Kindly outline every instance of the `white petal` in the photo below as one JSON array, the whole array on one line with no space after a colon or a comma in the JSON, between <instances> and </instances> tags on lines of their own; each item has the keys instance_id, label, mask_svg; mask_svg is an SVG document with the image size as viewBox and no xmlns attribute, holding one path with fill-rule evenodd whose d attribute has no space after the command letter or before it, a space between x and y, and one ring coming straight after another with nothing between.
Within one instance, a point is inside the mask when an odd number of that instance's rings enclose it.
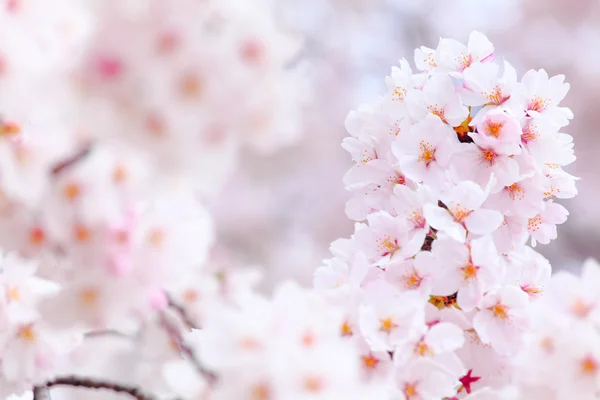
<instances>
[{"instance_id":1,"label":"white petal","mask_svg":"<svg viewBox=\"0 0 600 400\"><path fill-rule=\"evenodd\" d=\"M495 231L502 223L504 219L503 215L494 210L481 209L473 212L465 220L465 224L469 232L479 235L484 235Z\"/></svg>"}]
</instances>

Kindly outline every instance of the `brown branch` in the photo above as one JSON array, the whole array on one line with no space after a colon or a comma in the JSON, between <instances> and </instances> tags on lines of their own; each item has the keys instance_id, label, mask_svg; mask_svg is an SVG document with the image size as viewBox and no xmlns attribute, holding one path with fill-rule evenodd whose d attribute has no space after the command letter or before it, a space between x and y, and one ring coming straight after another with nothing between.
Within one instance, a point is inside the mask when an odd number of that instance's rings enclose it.
<instances>
[{"instance_id":1,"label":"brown branch","mask_svg":"<svg viewBox=\"0 0 600 400\"><path fill-rule=\"evenodd\" d=\"M63 377L58 377L48 382L43 386L34 388L34 400L48 400L50 395L46 396L47 389L56 386L64 386L79 387L91 389L102 389L128 395L138 400L156 400L157 397L144 393L142 390L134 386L128 386L112 382L83 377L71 376L67 376Z\"/></svg>"},{"instance_id":2,"label":"brown branch","mask_svg":"<svg viewBox=\"0 0 600 400\"><path fill-rule=\"evenodd\" d=\"M179 316L184 324L190 329L196 329L198 328L190 316L185 308L174 300L171 295L167 295L169 307L176 311Z\"/></svg>"},{"instance_id":3,"label":"brown branch","mask_svg":"<svg viewBox=\"0 0 600 400\"><path fill-rule=\"evenodd\" d=\"M86 157L91 151L91 145L87 145L72 156L61 162L57 164L52 168L51 173L53 176L57 176L77 163Z\"/></svg>"},{"instance_id":4,"label":"brown branch","mask_svg":"<svg viewBox=\"0 0 600 400\"><path fill-rule=\"evenodd\" d=\"M210 384L212 384L216 381L217 377L213 372L207 369L200 363L195 354L194 350L185 343L179 331L174 325L170 323L164 313L161 313L160 318L161 324L165 329L168 334L178 346L180 351L185 357L194 367L200 375L207 379Z\"/></svg>"},{"instance_id":5,"label":"brown branch","mask_svg":"<svg viewBox=\"0 0 600 400\"><path fill-rule=\"evenodd\" d=\"M39 386L37 386L33 388L33 399L36 400L51 400L51 397L49 391L47 387Z\"/></svg>"}]
</instances>

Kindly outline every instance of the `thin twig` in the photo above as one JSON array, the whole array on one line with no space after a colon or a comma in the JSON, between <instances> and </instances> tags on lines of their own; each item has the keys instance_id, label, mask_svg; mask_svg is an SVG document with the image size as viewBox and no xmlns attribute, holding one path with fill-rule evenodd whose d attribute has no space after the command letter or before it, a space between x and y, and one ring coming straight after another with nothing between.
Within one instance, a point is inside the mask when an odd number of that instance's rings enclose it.
<instances>
[{"instance_id":1,"label":"thin twig","mask_svg":"<svg viewBox=\"0 0 600 400\"><path fill-rule=\"evenodd\" d=\"M118 331L116 330L108 329L106 330L102 330L92 331L85 333L84 337L91 337L89 338L98 337L109 336L120 337L129 339L133 339L133 337L124 333Z\"/></svg>"},{"instance_id":2,"label":"thin twig","mask_svg":"<svg viewBox=\"0 0 600 400\"><path fill-rule=\"evenodd\" d=\"M43 392L48 392L48 388L59 386L64 386L79 387L91 389L102 389L124 394L128 395L138 400L156 400L157 397L145 393L137 387L133 386L128 386L112 382L77 376L67 376L63 377L58 377L48 382L42 387L38 387L34 388L34 400L48 400L50 397L39 397L44 395Z\"/></svg>"},{"instance_id":3,"label":"thin twig","mask_svg":"<svg viewBox=\"0 0 600 400\"><path fill-rule=\"evenodd\" d=\"M72 156L65 160L57 164L52 168L51 172L53 176L57 176L69 168L83 159L89 154L91 150L91 146L86 146L80 150Z\"/></svg>"},{"instance_id":4,"label":"thin twig","mask_svg":"<svg viewBox=\"0 0 600 400\"><path fill-rule=\"evenodd\" d=\"M160 318L161 323L170 337L176 343L180 350L201 376L205 377L210 384L214 383L217 378L213 372L207 369L200 363L195 354L193 349L186 344L177 328L172 324L168 320L164 313L161 313Z\"/></svg>"},{"instance_id":5,"label":"thin twig","mask_svg":"<svg viewBox=\"0 0 600 400\"><path fill-rule=\"evenodd\" d=\"M175 301L171 295L167 295L169 307L176 311L179 316L184 324L190 329L196 329L198 328L184 307Z\"/></svg>"}]
</instances>

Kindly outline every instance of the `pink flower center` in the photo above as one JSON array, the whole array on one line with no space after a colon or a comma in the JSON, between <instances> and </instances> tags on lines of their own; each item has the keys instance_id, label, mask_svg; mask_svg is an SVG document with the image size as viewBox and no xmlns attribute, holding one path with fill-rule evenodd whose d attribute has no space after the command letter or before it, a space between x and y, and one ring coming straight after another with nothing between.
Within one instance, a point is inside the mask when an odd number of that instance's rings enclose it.
<instances>
[{"instance_id":1,"label":"pink flower center","mask_svg":"<svg viewBox=\"0 0 600 400\"><path fill-rule=\"evenodd\" d=\"M492 310L494 316L503 320L508 318L509 314L508 313L508 307L504 305L499 303L491 307L491 312Z\"/></svg>"},{"instance_id":2,"label":"pink flower center","mask_svg":"<svg viewBox=\"0 0 600 400\"><path fill-rule=\"evenodd\" d=\"M489 135L498 138L504 125L504 123L500 122L493 122L489 121L485 129L485 132Z\"/></svg>"},{"instance_id":3,"label":"pink flower center","mask_svg":"<svg viewBox=\"0 0 600 400\"><path fill-rule=\"evenodd\" d=\"M497 154L491 149L481 149L481 161L489 166L493 166L497 157Z\"/></svg>"},{"instance_id":4,"label":"pink flower center","mask_svg":"<svg viewBox=\"0 0 600 400\"><path fill-rule=\"evenodd\" d=\"M97 61L97 70L101 77L111 79L118 77L123 71L123 65L121 61L115 58L107 57L100 57Z\"/></svg>"},{"instance_id":5,"label":"pink flower center","mask_svg":"<svg viewBox=\"0 0 600 400\"><path fill-rule=\"evenodd\" d=\"M423 162L427 168L429 166L431 162L435 160L435 150L432 144L423 140L422 139L419 145L420 149L420 154L418 160L418 162Z\"/></svg>"},{"instance_id":6,"label":"pink flower center","mask_svg":"<svg viewBox=\"0 0 600 400\"><path fill-rule=\"evenodd\" d=\"M509 193L510 198L513 200L523 200L524 198L524 189L517 183L515 183L505 188Z\"/></svg>"},{"instance_id":7,"label":"pink flower center","mask_svg":"<svg viewBox=\"0 0 600 400\"><path fill-rule=\"evenodd\" d=\"M527 106L527 110L535 111L540 113L546 110L550 103L550 99L544 99L538 96L534 96L530 101Z\"/></svg>"},{"instance_id":8,"label":"pink flower center","mask_svg":"<svg viewBox=\"0 0 600 400\"><path fill-rule=\"evenodd\" d=\"M393 320L391 317L387 317L380 320L380 326L379 330L385 333L389 334L391 333L393 329L397 328L398 326Z\"/></svg>"}]
</instances>

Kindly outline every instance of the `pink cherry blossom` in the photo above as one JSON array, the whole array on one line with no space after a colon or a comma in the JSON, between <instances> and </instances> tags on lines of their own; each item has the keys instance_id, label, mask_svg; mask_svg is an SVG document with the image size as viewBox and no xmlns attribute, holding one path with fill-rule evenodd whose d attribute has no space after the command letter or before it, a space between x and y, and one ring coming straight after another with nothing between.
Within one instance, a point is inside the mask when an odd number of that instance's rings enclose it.
<instances>
[{"instance_id":1,"label":"pink cherry blossom","mask_svg":"<svg viewBox=\"0 0 600 400\"><path fill-rule=\"evenodd\" d=\"M484 34L475 31L470 34L467 46L453 39L441 39L436 52L436 63L441 69L449 71L451 73L461 73L476 63L484 63L490 61L495 61L494 52L494 47Z\"/></svg>"},{"instance_id":2,"label":"pink cherry blossom","mask_svg":"<svg viewBox=\"0 0 600 400\"><path fill-rule=\"evenodd\" d=\"M464 311L470 311L478 305L484 294L495 285L501 282L503 272L491 237L486 236L473 240L467 246L450 238L436 240L433 245L431 255L429 256L430 262L435 264L437 268L432 293L438 295L447 296L458 292L457 298L458 304Z\"/></svg>"},{"instance_id":3,"label":"pink cherry blossom","mask_svg":"<svg viewBox=\"0 0 600 400\"><path fill-rule=\"evenodd\" d=\"M477 134L470 134L477 146L494 148L495 153L509 155L519 154L521 150L520 144L521 140L521 128L517 120L508 116L505 112L492 110L485 114L477 125Z\"/></svg>"},{"instance_id":4,"label":"pink cherry blossom","mask_svg":"<svg viewBox=\"0 0 600 400\"><path fill-rule=\"evenodd\" d=\"M498 212L494 210L481 208L487 197L486 191L476 184L469 181L463 181L440 195L440 200L445 207L429 204L424 207L424 212L426 220L436 229L459 241L464 242L467 234L484 235L492 232L502 223L502 215Z\"/></svg>"},{"instance_id":5,"label":"pink cherry blossom","mask_svg":"<svg viewBox=\"0 0 600 400\"><path fill-rule=\"evenodd\" d=\"M528 295L515 286L505 286L497 290L492 291L486 294L478 305L479 310L476 314L473 320L474 327L483 343L490 344L500 355L510 355L518 351L522 334L528 327L528 317L526 309L528 302Z\"/></svg>"}]
</instances>

